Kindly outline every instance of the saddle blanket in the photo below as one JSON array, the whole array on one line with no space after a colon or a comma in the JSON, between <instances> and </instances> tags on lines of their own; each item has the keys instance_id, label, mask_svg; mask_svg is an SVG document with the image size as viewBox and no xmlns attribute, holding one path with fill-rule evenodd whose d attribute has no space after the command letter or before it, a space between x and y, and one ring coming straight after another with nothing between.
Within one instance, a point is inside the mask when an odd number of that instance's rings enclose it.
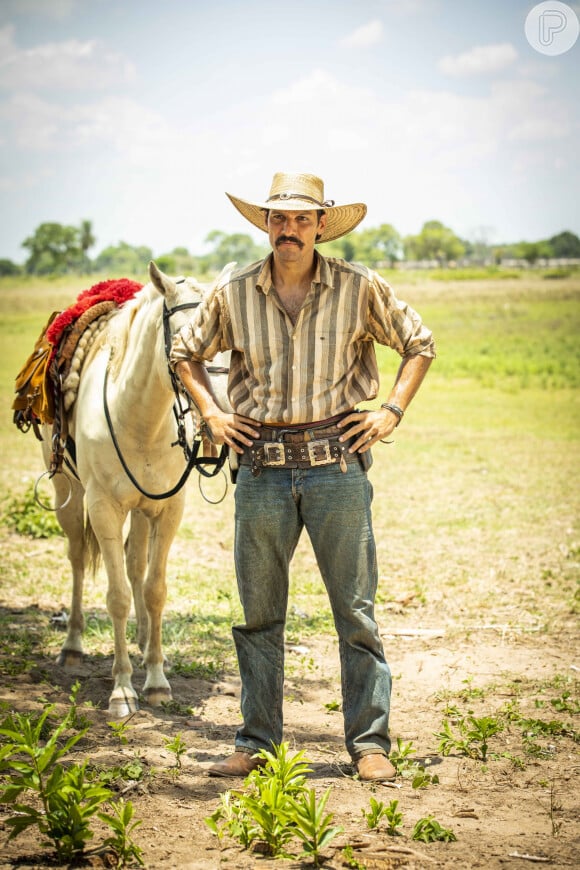
<instances>
[{"instance_id":1,"label":"saddle blanket","mask_svg":"<svg viewBox=\"0 0 580 870\"><path fill-rule=\"evenodd\" d=\"M75 303L63 311L52 314L37 340L33 351L24 364L16 378L15 387L15 396L12 406L14 423L21 431L26 432L32 427L39 438L39 423L52 423L54 419L54 406L55 384L51 373L52 363L57 357L59 348L79 319L92 308L104 302L119 306L135 296L143 285L135 281L123 278L100 282L79 294Z\"/></svg>"}]
</instances>

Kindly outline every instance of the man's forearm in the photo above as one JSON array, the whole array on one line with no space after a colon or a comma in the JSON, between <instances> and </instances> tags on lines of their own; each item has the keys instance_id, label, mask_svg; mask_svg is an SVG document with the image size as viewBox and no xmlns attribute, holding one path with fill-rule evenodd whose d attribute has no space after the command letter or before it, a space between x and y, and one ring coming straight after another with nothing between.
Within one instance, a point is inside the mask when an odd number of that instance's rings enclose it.
<instances>
[{"instance_id":1,"label":"man's forearm","mask_svg":"<svg viewBox=\"0 0 580 870\"><path fill-rule=\"evenodd\" d=\"M176 364L175 371L197 407L202 417L209 417L222 410L218 403L205 367L201 363L183 360Z\"/></svg>"},{"instance_id":2,"label":"man's forearm","mask_svg":"<svg viewBox=\"0 0 580 870\"><path fill-rule=\"evenodd\" d=\"M387 401L399 407L404 412L415 395L424 379L427 372L433 360L432 358L418 354L407 358L403 360L399 368L395 382L389 395Z\"/></svg>"}]
</instances>

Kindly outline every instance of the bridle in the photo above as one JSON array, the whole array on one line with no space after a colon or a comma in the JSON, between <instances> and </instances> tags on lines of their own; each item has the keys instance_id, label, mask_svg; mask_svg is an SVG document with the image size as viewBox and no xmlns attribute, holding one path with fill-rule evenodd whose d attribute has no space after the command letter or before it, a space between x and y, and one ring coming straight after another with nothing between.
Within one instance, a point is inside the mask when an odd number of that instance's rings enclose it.
<instances>
[{"instance_id":1,"label":"bridle","mask_svg":"<svg viewBox=\"0 0 580 870\"><path fill-rule=\"evenodd\" d=\"M107 389L109 369L107 364L103 386L103 398L104 412L112 442L120 462L128 478L141 494L153 500L160 500L172 497L183 487L195 467L203 477L210 478L216 476L221 470L225 462L228 450L227 445L222 445L219 457L197 457L202 441L201 432L195 433L191 446L187 443L185 420L193 405L191 398L169 364L169 359L172 341L172 334L170 326L170 318L179 311L198 308L199 302L183 303L168 309L165 299L163 305L163 321L164 343L169 375L175 397L173 411L177 426L177 440L170 445L173 447L179 445L183 450L187 466L176 484L168 491L161 493L150 493L140 485L128 467L114 432L107 399ZM211 374L227 374L229 369L217 366L207 366L206 370Z\"/></svg>"}]
</instances>

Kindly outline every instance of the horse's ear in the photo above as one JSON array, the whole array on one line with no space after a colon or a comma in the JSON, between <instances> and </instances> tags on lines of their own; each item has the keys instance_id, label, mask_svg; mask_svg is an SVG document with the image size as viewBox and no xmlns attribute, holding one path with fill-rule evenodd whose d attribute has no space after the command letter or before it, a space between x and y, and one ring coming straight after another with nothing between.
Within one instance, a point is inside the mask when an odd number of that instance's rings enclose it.
<instances>
[{"instance_id":1,"label":"horse's ear","mask_svg":"<svg viewBox=\"0 0 580 870\"><path fill-rule=\"evenodd\" d=\"M148 270L151 281L160 293L164 295L168 292L175 291L176 287L174 281L160 270L154 261L150 261Z\"/></svg>"}]
</instances>

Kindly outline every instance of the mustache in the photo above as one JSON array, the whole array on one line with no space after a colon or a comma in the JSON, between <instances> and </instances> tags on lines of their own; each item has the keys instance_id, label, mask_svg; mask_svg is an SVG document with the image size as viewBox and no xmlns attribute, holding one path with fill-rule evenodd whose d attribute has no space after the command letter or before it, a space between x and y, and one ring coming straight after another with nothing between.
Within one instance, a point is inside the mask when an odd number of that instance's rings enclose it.
<instances>
[{"instance_id":1,"label":"mustache","mask_svg":"<svg viewBox=\"0 0 580 870\"><path fill-rule=\"evenodd\" d=\"M298 245L301 249L304 245L300 239L293 237L285 235L280 235L276 241L276 246L286 242L296 243L294 244Z\"/></svg>"}]
</instances>

